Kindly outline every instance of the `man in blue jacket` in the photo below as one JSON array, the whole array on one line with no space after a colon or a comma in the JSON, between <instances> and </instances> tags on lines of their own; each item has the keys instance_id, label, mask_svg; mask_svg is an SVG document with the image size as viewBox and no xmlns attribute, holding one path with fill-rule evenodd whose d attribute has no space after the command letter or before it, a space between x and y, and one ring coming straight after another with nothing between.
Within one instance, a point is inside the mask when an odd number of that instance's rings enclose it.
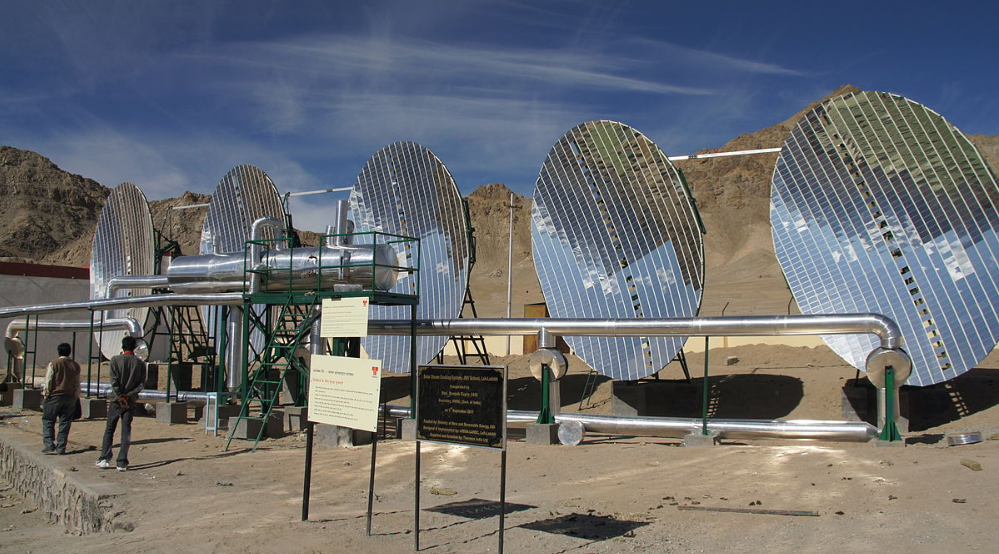
<instances>
[{"instance_id":1,"label":"man in blue jacket","mask_svg":"<svg viewBox=\"0 0 999 554\"><path fill-rule=\"evenodd\" d=\"M126 471L129 465L128 452L131 440L131 426L139 393L143 388L146 377L146 363L134 354L136 339L127 335L122 341L122 354L112 357L110 362L111 388L106 428L103 438L102 453L95 466L102 468L110 468L114 436L119 419L122 424L120 446L116 466L118 471Z\"/></svg>"}]
</instances>

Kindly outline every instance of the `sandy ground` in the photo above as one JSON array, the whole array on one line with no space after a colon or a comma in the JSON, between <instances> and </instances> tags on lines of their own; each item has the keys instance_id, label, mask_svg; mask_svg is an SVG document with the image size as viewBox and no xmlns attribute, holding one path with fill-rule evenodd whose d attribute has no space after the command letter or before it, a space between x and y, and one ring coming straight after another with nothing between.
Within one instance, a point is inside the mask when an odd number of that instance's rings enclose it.
<instances>
[{"instance_id":1,"label":"sandy ground","mask_svg":"<svg viewBox=\"0 0 999 554\"><path fill-rule=\"evenodd\" d=\"M999 410L993 390L989 399L960 404L965 416L908 433L906 448L876 448L872 444L778 441L724 441L719 447L689 448L674 439L588 435L581 446L537 446L513 438L508 444L507 510L504 539L506 552L850 552L866 550L914 553L997 551L999 543L992 527L999 504L999 439L949 448L943 437L950 432L981 429L987 438L999 432ZM119 521L133 524L134 530L76 536L51 523L30 504L0 483L0 544L4 553L51 552L213 552L226 553L411 551L414 547L415 444L391 439L379 442L372 536L364 536L371 446L316 450L309 521L301 522L305 443L300 433L266 441L253 453L240 441L223 453L224 438L208 436L196 424L162 425L145 416L136 420L131 470L123 473L93 467L104 421L80 421L73 426L70 455L48 458L71 471L88 472L128 491L114 501ZM746 346L713 353L711 414L715 417L841 419L840 389L855 373L826 348ZM421 456L420 549L431 552L497 552L501 452L424 443ZM537 388L527 376L522 356L497 361L511 366L511 408L536 408ZM34 411L1 420L0 433L40 439L40 418ZM577 411L583 375L570 375L563 390L563 411ZM982 374L969 388L988 389L999 382L991 376L999 365L992 355L974 371ZM584 411L609 412L609 382L603 381ZM391 403L403 403L404 377L387 377L384 396ZM814 512L812 516L713 511L720 508ZM676 364L662 373L665 380L681 376ZM702 359L691 355L692 372L700 376ZM983 470L972 471L961 460L977 460ZM728 356L740 361L726 366Z\"/></svg>"}]
</instances>

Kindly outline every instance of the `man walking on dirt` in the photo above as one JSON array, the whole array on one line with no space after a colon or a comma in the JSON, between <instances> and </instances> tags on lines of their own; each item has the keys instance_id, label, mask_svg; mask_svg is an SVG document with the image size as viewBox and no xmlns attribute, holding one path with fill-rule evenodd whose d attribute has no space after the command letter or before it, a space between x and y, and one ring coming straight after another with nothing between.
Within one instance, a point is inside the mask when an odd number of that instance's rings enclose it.
<instances>
[{"instance_id":1,"label":"man walking on dirt","mask_svg":"<svg viewBox=\"0 0 999 554\"><path fill-rule=\"evenodd\" d=\"M66 453L66 448L72 421L80 392L80 365L69 357L73 349L69 343L58 344L57 350L59 357L49 362L46 372L42 421L43 453L62 455ZM58 436L55 433L55 426L57 418L59 422Z\"/></svg>"},{"instance_id":2,"label":"man walking on dirt","mask_svg":"<svg viewBox=\"0 0 999 554\"><path fill-rule=\"evenodd\" d=\"M111 387L106 427L103 439L101 455L95 466L102 468L109 468L115 431L120 418L122 427L120 446L116 466L118 471L126 471L129 465L128 452L131 440L131 426L139 393L143 388L146 377L146 363L134 354L136 339L127 335L122 341L122 354L112 357L110 363Z\"/></svg>"}]
</instances>

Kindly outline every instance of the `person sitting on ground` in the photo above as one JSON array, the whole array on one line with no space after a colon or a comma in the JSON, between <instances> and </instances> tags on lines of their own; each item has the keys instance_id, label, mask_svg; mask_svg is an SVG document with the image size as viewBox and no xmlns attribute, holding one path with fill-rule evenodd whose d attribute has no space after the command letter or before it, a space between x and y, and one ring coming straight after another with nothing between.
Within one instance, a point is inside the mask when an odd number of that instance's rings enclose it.
<instances>
[{"instance_id":1,"label":"person sitting on ground","mask_svg":"<svg viewBox=\"0 0 999 554\"><path fill-rule=\"evenodd\" d=\"M80 393L80 380L81 368L79 364L70 358L72 350L71 344L63 343L56 346L59 357L49 362L47 367L43 393L42 420L43 453L65 455L72 421ZM56 420L59 421L58 435L54 435Z\"/></svg>"},{"instance_id":2,"label":"person sitting on ground","mask_svg":"<svg viewBox=\"0 0 999 554\"><path fill-rule=\"evenodd\" d=\"M135 338L127 336L122 341L123 353L113 357L110 362L111 387L107 420L102 446L102 453L95 466L102 468L109 468L115 431L119 420L122 424L120 446L116 466L118 471L126 471L129 465L128 454L131 441L131 426L139 394L143 388L146 378L146 363L134 354L137 342Z\"/></svg>"}]
</instances>

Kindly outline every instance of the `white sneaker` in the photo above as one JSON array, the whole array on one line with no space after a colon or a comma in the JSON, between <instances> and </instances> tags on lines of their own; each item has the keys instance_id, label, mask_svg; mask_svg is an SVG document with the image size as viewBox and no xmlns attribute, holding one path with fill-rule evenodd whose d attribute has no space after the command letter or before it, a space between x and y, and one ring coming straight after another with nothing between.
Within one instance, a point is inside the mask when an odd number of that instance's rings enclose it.
<instances>
[{"instance_id":1,"label":"white sneaker","mask_svg":"<svg viewBox=\"0 0 999 554\"><path fill-rule=\"evenodd\" d=\"M118 472L123 472L128 470L127 466L117 466L116 468Z\"/></svg>"},{"instance_id":2,"label":"white sneaker","mask_svg":"<svg viewBox=\"0 0 999 554\"><path fill-rule=\"evenodd\" d=\"M112 467L109 461L104 459L99 459L95 464L96 467L104 469L107 469Z\"/></svg>"}]
</instances>

